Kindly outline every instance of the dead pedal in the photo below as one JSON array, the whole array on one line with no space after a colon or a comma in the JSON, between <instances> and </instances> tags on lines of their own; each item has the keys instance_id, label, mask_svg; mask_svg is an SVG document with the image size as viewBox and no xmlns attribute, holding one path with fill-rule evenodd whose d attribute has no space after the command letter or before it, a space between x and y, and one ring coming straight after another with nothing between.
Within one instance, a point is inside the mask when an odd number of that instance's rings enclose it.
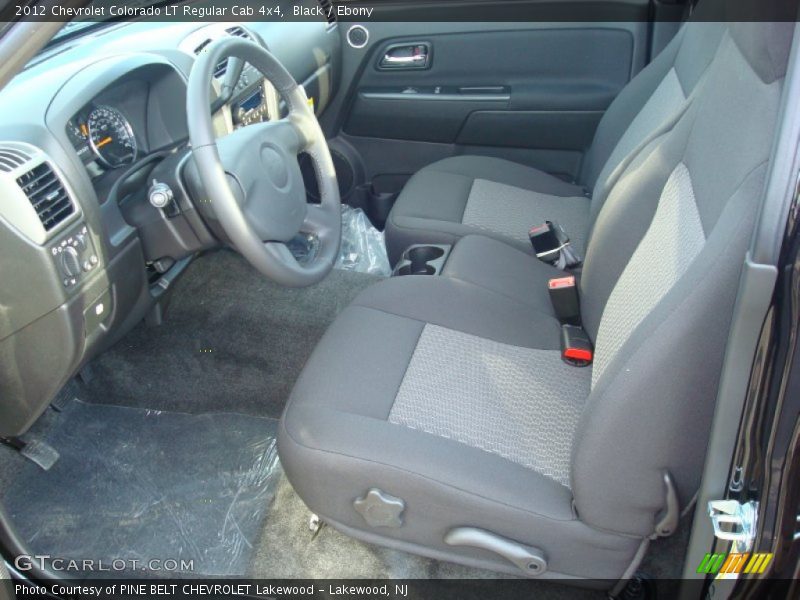
<instances>
[{"instance_id":1,"label":"dead pedal","mask_svg":"<svg viewBox=\"0 0 800 600\"><path fill-rule=\"evenodd\" d=\"M0 443L16 450L21 455L34 463L47 472L58 461L60 454L51 446L42 440L34 438L29 439L15 438L0 438Z\"/></svg>"}]
</instances>

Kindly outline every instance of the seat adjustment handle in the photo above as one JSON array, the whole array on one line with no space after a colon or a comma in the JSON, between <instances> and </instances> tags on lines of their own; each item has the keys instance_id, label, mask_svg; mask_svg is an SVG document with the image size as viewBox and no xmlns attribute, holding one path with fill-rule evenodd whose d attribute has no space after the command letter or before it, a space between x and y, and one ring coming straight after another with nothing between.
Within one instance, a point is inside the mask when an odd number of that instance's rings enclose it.
<instances>
[{"instance_id":1,"label":"seat adjustment handle","mask_svg":"<svg viewBox=\"0 0 800 600\"><path fill-rule=\"evenodd\" d=\"M458 527L448 532L443 540L450 546L468 546L487 550L499 555L508 560L521 570L527 576L539 576L547 570L547 561L543 552L539 549L527 546L481 529L470 527Z\"/></svg>"}]
</instances>

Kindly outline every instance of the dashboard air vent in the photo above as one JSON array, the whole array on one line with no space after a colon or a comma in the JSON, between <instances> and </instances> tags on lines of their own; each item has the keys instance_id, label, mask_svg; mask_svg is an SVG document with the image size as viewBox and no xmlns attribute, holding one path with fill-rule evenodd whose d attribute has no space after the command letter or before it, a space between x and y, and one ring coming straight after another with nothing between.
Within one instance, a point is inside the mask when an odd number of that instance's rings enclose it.
<instances>
[{"instance_id":1,"label":"dashboard air vent","mask_svg":"<svg viewBox=\"0 0 800 600\"><path fill-rule=\"evenodd\" d=\"M194 55L198 55L210 44L212 40L211 39L207 39L204 41L194 49Z\"/></svg>"},{"instance_id":2,"label":"dashboard air vent","mask_svg":"<svg viewBox=\"0 0 800 600\"><path fill-rule=\"evenodd\" d=\"M46 231L51 230L74 213L75 209L69 196L61 181L48 163L44 162L17 178L17 183L28 198L35 210Z\"/></svg>"},{"instance_id":3,"label":"dashboard air vent","mask_svg":"<svg viewBox=\"0 0 800 600\"><path fill-rule=\"evenodd\" d=\"M226 31L229 35L237 37L241 37L246 39L250 39L250 36L244 28L240 26L235 26L227 29Z\"/></svg>"},{"instance_id":4,"label":"dashboard air vent","mask_svg":"<svg viewBox=\"0 0 800 600\"><path fill-rule=\"evenodd\" d=\"M225 29L226 34L234 37L238 37L246 39L252 39L251 35L242 26L235 26ZM225 76L227 69L227 58L217 64L214 70L214 78L219 79L223 78ZM208 38L194 48L194 54L198 55L205 50L208 45L212 43L213 38ZM216 38L221 34L216 34Z\"/></svg>"},{"instance_id":5,"label":"dashboard air vent","mask_svg":"<svg viewBox=\"0 0 800 600\"><path fill-rule=\"evenodd\" d=\"M224 77L227 70L227 59L217 64L214 71L214 77L218 79Z\"/></svg>"},{"instance_id":6,"label":"dashboard air vent","mask_svg":"<svg viewBox=\"0 0 800 600\"><path fill-rule=\"evenodd\" d=\"M7 147L0 147L0 171L9 172L22 165L30 159L30 156L15 148Z\"/></svg>"},{"instance_id":7,"label":"dashboard air vent","mask_svg":"<svg viewBox=\"0 0 800 600\"><path fill-rule=\"evenodd\" d=\"M240 26L236 26L226 29L226 31L230 36L243 38L246 39L251 39L251 36L247 33L245 29ZM214 72L214 77L218 79L223 78L227 70L227 60L223 60L217 65Z\"/></svg>"},{"instance_id":8,"label":"dashboard air vent","mask_svg":"<svg viewBox=\"0 0 800 600\"><path fill-rule=\"evenodd\" d=\"M317 0L325 16L328 23L332 25L336 23L336 18L335 14L332 9L332 4L331 0Z\"/></svg>"},{"instance_id":9,"label":"dashboard air vent","mask_svg":"<svg viewBox=\"0 0 800 600\"><path fill-rule=\"evenodd\" d=\"M214 77L218 79L223 77L225 75L227 68L227 59L219 62L216 66L214 70ZM197 46L194 50L194 55L199 55L212 41L212 39L206 39L204 42Z\"/></svg>"}]
</instances>

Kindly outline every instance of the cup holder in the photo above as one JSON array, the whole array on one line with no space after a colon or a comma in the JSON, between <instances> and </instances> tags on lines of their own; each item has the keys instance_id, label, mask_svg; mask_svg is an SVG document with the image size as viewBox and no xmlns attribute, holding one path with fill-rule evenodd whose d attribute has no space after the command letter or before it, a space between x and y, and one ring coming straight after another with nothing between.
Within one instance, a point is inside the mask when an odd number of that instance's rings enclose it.
<instances>
[{"instance_id":1,"label":"cup holder","mask_svg":"<svg viewBox=\"0 0 800 600\"><path fill-rule=\"evenodd\" d=\"M417 245L409 248L404 252L400 261L395 269L394 274L399 276L410 275L435 275L440 273L450 249L449 245Z\"/></svg>"},{"instance_id":2,"label":"cup holder","mask_svg":"<svg viewBox=\"0 0 800 600\"><path fill-rule=\"evenodd\" d=\"M433 275L437 273L436 268L431 265L424 263L415 265L412 261L412 263L402 267L397 270L397 275Z\"/></svg>"},{"instance_id":3,"label":"cup holder","mask_svg":"<svg viewBox=\"0 0 800 600\"><path fill-rule=\"evenodd\" d=\"M418 247L414 247L408 250L406 257L413 264L425 263L433 261L443 256L445 252L443 248L436 246L420 246Z\"/></svg>"}]
</instances>

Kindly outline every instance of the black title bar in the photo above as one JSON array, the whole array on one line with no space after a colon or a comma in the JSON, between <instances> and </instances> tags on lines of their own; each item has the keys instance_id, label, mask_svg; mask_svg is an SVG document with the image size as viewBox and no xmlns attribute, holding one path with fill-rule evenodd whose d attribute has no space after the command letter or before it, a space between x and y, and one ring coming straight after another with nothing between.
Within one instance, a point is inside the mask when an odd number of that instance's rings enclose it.
<instances>
[{"instance_id":1,"label":"black title bar","mask_svg":"<svg viewBox=\"0 0 800 600\"><path fill-rule=\"evenodd\" d=\"M627 0L337 0L330 1L306 0L113 0L30 0L4 3L0 0L0 22L20 21L65 22L73 20L97 22L148 19L162 21L270 21L423 22L427 21L462 22L478 21L493 22L533 21L552 22L618 22L666 20L679 21L690 16L699 21L797 21L799 0Z\"/></svg>"}]
</instances>

